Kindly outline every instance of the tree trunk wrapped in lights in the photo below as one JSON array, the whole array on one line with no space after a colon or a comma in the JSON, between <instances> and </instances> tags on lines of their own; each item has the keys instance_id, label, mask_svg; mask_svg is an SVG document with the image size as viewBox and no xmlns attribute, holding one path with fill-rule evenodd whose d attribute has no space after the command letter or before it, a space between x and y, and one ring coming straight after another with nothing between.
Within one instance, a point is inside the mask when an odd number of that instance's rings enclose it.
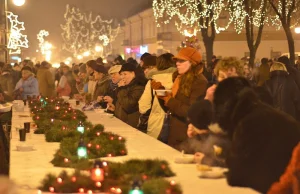
<instances>
[{"instance_id":1,"label":"tree trunk wrapped in lights","mask_svg":"<svg viewBox=\"0 0 300 194\"><path fill-rule=\"evenodd\" d=\"M175 25L177 26L177 30L184 35L187 28L188 29L193 29L201 32L202 38L205 46L206 52L206 61L210 62L213 54L213 45L215 38L216 34L227 29L233 20L231 18L233 14L228 14L229 17L225 20L221 26L218 19L226 13L226 8L230 1L230 0L190 0L154 0L153 5L154 15L159 27L163 20L164 24L170 23L172 19L175 19Z\"/></svg>"},{"instance_id":2,"label":"tree trunk wrapped in lights","mask_svg":"<svg viewBox=\"0 0 300 194\"><path fill-rule=\"evenodd\" d=\"M290 59L291 65L294 65L295 61L295 48L293 35L292 30L292 28L297 27L298 24L299 26L299 19L300 10L299 12L300 6L300 0L268 0L269 3L273 10L275 14L274 15L271 19L272 23L280 28L281 25L287 37L289 51L290 55Z\"/></svg>"}]
</instances>

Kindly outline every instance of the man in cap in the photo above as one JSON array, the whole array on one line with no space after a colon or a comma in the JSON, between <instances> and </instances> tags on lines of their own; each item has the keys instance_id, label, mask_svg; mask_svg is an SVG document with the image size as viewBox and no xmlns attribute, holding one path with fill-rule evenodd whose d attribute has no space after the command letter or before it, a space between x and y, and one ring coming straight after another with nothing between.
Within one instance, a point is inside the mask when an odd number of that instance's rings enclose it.
<instances>
[{"instance_id":1,"label":"man in cap","mask_svg":"<svg viewBox=\"0 0 300 194\"><path fill-rule=\"evenodd\" d=\"M121 65L115 65L110 68L108 72L111 78L110 84L109 85L109 89L107 94L104 98L104 101L108 103L115 103L117 98L117 92L118 84L121 79L121 77L119 73L122 67Z\"/></svg>"}]
</instances>

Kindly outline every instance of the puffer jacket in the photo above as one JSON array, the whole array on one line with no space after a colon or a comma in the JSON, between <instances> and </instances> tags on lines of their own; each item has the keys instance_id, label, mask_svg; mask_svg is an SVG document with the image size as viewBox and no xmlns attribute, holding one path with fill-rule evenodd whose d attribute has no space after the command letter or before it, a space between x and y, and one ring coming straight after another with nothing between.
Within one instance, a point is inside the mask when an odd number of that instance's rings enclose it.
<instances>
[{"instance_id":1,"label":"puffer jacket","mask_svg":"<svg viewBox=\"0 0 300 194\"><path fill-rule=\"evenodd\" d=\"M115 111L115 116L124 122L133 127L136 128L138 124L140 115L139 110L138 102L143 93L145 86L146 82L135 78L131 82L131 83L125 86L119 88L117 96L117 99Z\"/></svg>"},{"instance_id":2,"label":"puffer jacket","mask_svg":"<svg viewBox=\"0 0 300 194\"><path fill-rule=\"evenodd\" d=\"M21 94L22 99L27 99L27 96L32 96L30 97L37 96L40 94L39 91L39 87L38 82L36 78L32 76L31 76L26 80L20 79L18 83L16 84L15 91L20 90L18 89L23 88L23 92Z\"/></svg>"},{"instance_id":3,"label":"puffer jacket","mask_svg":"<svg viewBox=\"0 0 300 194\"><path fill-rule=\"evenodd\" d=\"M155 95L155 91L152 90L151 85L151 79L147 84L143 93L139 101L139 111L141 114L145 114L150 108L151 110L148 122L147 134L155 138L159 138L158 137L162 128L163 123L165 114L165 112L162 108L157 97ZM156 71L150 78L158 82L161 82L164 87L169 89L172 88L173 83L172 79L172 75L176 70L176 68L172 67L162 71ZM153 101L153 105L152 102L152 98L154 98Z\"/></svg>"}]
</instances>

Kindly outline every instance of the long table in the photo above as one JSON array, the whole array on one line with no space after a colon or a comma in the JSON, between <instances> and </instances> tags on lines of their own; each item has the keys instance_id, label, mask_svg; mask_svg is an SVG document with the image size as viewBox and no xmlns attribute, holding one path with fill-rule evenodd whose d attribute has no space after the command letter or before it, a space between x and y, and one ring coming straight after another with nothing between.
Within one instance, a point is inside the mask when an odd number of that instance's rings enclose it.
<instances>
[{"instance_id":1,"label":"long table","mask_svg":"<svg viewBox=\"0 0 300 194\"><path fill-rule=\"evenodd\" d=\"M225 179L200 179L195 164L178 164L174 163L174 158L182 154L176 150L137 130L124 123L118 119L107 115L91 111L86 113L88 120L94 124L102 124L105 126L105 130L119 134L127 139L126 145L128 150L128 155L120 157L104 158L111 161L121 162L130 159L163 159L169 162L172 170L176 173L175 177L169 178L182 185L181 186L185 194L221 194L254 194L258 192L245 188L236 188L228 186ZM38 193L37 187L39 186L41 181L47 173L53 173L57 174L64 168L59 168L55 167L50 163L56 150L59 148L59 143L49 143L45 141L44 135L35 135L31 129L31 133L26 135L26 142L20 142L18 132L16 128L23 125L24 122L32 121L30 117L20 117L19 115L29 115L29 109L26 107L24 112L13 112L12 129L10 168L10 178L16 183L19 194L34 194ZM36 150L29 152L24 152L16 151L16 146L23 144L33 145ZM74 170L72 169L64 169L73 173Z\"/></svg>"}]
</instances>

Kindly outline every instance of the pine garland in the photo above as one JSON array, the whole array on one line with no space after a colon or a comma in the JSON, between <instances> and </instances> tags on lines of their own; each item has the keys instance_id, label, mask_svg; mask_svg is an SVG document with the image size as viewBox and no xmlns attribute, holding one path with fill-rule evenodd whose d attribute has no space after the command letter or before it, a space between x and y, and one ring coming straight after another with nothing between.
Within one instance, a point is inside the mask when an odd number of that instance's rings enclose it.
<instances>
[{"instance_id":1,"label":"pine garland","mask_svg":"<svg viewBox=\"0 0 300 194\"><path fill-rule=\"evenodd\" d=\"M85 162L77 159L77 149L80 138L83 138L88 150L88 158L93 159L102 157L123 156L127 154L127 150L125 146L125 139L115 134L107 132L104 132L104 126L100 124L94 126L89 122L86 121L86 115L81 111L72 109L69 104L58 98L55 99L41 98L38 100L32 100L29 104L33 118L38 127L36 134L45 134L46 142L61 142L60 148L56 153L52 162L54 166L63 167L68 167L81 166L80 164ZM82 121L85 128L84 134L82 134L76 130L79 121Z\"/></svg>"},{"instance_id":2,"label":"pine garland","mask_svg":"<svg viewBox=\"0 0 300 194\"><path fill-rule=\"evenodd\" d=\"M99 130L101 125L96 125L93 129L84 134L83 139L88 151L88 159L94 159L102 157L106 157L121 156L127 155L127 150L125 146L125 142L126 140L122 137L118 135L112 133L106 132ZM80 134L72 137L64 137L60 145L60 149L55 153L54 158L51 162L54 166L61 167L69 167L74 168L74 167L82 169L86 169L86 164L88 160L86 159L78 159L77 152L78 143L81 137Z\"/></svg>"},{"instance_id":3,"label":"pine garland","mask_svg":"<svg viewBox=\"0 0 300 194\"><path fill-rule=\"evenodd\" d=\"M158 194L163 193L174 194L178 194L182 193L179 185L173 184L162 178L167 177L171 177L175 175L171 170L167 162L159 160L130 160L124 163L114 163L108 162L108 166L105 169L105 180L101 183L101 187L92 180L88 172L93 168L94 164L90 159L95 159L105 157L123 156L127 154L127 150L125 146L126 140L122 137L116 134L104 131L104 126L100 124L94 126L89 122L86 121L87 117L82 111L72 109L69 104L60 99L54 99L42 98L38 100L34 100L29 103L31 110L32 118L39 128L34 132L37 134L44 134L47 142L60 142L60 147L55 154L51 162L54 166L59 167L72 168L76 169L75 174L69 175L63 170L58 178L52 174L47 174L39 189L45 191L64 193L72 193L83 192L87 193L89 190L95 192L104 192L117 193L118 189L122 189L122 193L128 193L131 187L131 182L136 179L145 181L142 187L144 194ZM88 150L88 158L83 158L79 159L77 155L77 149L81 139ZM83 124L86 130L83 134L77 131L77 125L80 120Z\"/></svg>"},{"instance_id":4,"label":"pine garland","mask_svg":"<svg viewBox=\"0 0 300 194\"><path fill-rule=\"evenodd\" d=\"M171 182L161 178L174 176L174 173L170 170L169 165L166 161L160 160L130 160L124 163L119 163L107 162L107 166L103 167L105 174L105 178L100 184L92 180L89 172L77 171L71 175L67 175L66 171L62 171L58 177L52 174L48 174L43 181L39 189L43 191L48 191L52 188L54 192L63 193L75 193L83 190L86 194L88 191L97 192L104 192L115 193L112 191L120 189L124 193L128 193L131 188L132 181L135 180L143 181L143 184L141 188L145 194L162 194L166 193L173 194L178 194L182 193L180 186L171 181ZM88 169L92 170L92 167Z\"/></svg>"}]
</instances>

